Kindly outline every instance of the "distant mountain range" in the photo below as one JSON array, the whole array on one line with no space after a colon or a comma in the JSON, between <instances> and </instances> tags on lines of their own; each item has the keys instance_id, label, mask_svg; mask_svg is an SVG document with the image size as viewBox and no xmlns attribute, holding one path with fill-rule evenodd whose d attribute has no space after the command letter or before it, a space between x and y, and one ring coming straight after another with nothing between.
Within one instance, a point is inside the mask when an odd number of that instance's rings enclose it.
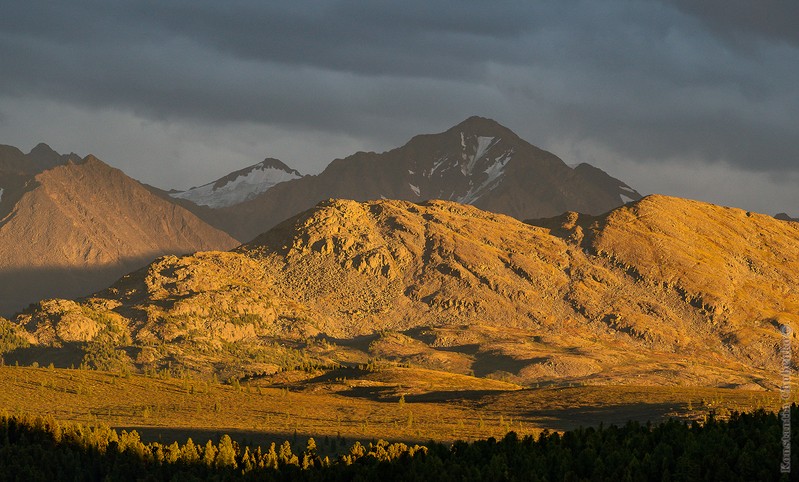
<instances>
[{"instance_id":1,"label":"distant mountain range","mask_svg":"<svg viewBox=\"0 0 799 482\"><path fill-rule=\"evenodd\" d=\"M571 210L598 215L642 196L625 183L588 164L581 164L573 168L553 154L533 146L490 118L472 117L442 133L416 136L403 146L384 153L359 152L343 159L336 159L319 175L302 177L281 163L271 170L263 189L252 189L253 166L197 189L168 195L192 201L196 205L182 204L209 223L245 243L285 219L331 197L357 200L396 199L416 202L431 199L449 200L512 216L518 219L552 216ZM235 190L237 194L227 197L228 189ZM275 179L288 180L276 183Z\"/></svg>"},{"instance_id":2,"label":"distant mountain range","mask_svg":"<svg viewBox=\"0 0 799 482\"><path fill-rule=\"evenodd\" d=\"M162 255L226 249L251 240L289 218L333 197L361 201L387 199L421 202L431 199L443 199L522 219L554 217L570 210L596 216L642 198L640 194L627 184L588 164L570 166L553 154L533 146L493 120L474 116L440 134L417 135L403 146L383 153L361 152L331 162L320 175L305 176L273 157L229 174L207 184L184 191L165 191L141 184L92 156L61 155L42 143L26 154L13 147L0 145L0 313L8 315L41 298L83 296Z\"/></svg>"}]
</instances>

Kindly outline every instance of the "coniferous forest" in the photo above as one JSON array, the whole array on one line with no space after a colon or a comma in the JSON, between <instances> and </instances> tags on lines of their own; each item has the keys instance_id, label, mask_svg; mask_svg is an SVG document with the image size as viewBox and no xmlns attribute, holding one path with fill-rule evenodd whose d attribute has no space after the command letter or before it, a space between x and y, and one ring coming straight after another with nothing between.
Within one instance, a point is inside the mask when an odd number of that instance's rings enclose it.
<instances>
[{"instance_id":1,"label":"coniferous forest","mask_svg":"<svg viewBox=\"0 0 799 482\"><path fill-rule=\"evenodd\" d=\"M272 444L268 448L240 446L225 434L216 442L195 443L190 439L183 444L144 443L136 432L117 431L104 426L89 427L71 423L65 425L51 418L12 416L0 417L0 481L184 480L351 481L435 480L440 481L486 480L499 481L632 481L645 480L662 481L693 480L746 481L797 480L796 474L780 474L782 424L778 414L760 410L752 413L735 413L727 420L708 419L702 423L671 420L656 425L630 422L623 426L588 427L562 433L544 432L536 439L529 437L521 439L512 431L499 441L493 438L470 443L456 442L450 446L433 442L420 446L380 441L363 444L356 442L331 456L323 455L312 438L302 448L287 441L279 446ZM799 409L795 404L791 410L792 420L799 418ZM799 460L794 452L791 465L799 469ZM794 429L792 446L796 446L796 433Z\"/></svg>"}]
</instances>

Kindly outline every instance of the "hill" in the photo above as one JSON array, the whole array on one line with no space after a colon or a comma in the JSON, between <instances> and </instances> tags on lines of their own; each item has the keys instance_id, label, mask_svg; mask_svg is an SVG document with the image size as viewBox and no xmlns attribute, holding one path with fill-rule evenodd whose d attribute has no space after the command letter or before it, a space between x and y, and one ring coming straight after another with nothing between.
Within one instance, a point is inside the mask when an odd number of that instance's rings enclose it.
<instances>
[{"instance_id":1,"label":"hill","mask_svg":"<svg viewBox=\"0 0 799 482\"><path fill-rule=\"evenodd\" d=\"M0 202L0 313L10 314L41 298L82 296L107 286L121 275L141 267L157 257L168 253L179 254L211 249L229 249L239 244L226 234L211 227L183 208L163 200L117 169L112 168L92 155L81 160L74 156L60 156L52 150L48 164L43 149L36 148L31 154L5 165L23 166L17 172L0 172L0 183L10 186ZM32 159L42 158L38 164L24 164Z\"/></svg>"},{"instance_id":2,"label":"hill","mask_svg":"<svg viewBox=\"0 0 799 482\"><path fill-rule=\"evenodd\" d=\"M295 367L327 369L381 361L530 385L548 383L724 386L771 390L778 386L780 323L797 326L799 273L799 226L762 215L677 198L650 196L595 218L574 213L529 223L453 202L355 201L331 200L292 218L235 251L164 257L83 302L45 301L14 319L17 332L34 346L9 354L9 360L57 355L63 364L84 362L149 370L173 368L228 377L271 376Z\"/></svg>"}]
</instances>

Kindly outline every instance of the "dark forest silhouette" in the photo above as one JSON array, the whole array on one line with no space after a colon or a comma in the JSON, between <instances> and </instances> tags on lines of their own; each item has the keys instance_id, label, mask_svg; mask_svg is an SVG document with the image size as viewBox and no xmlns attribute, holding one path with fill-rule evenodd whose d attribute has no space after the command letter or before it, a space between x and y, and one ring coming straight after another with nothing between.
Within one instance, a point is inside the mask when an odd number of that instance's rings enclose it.
<instances>
[{"instance_id":1,"label":"dark forest silhouette","mask_svg":"<svg viewBox=\"0 0 799 482\"><path fill-rule=\"evenodd\" d=\"M136 432L116 431L105 426L90 427L38 417L0 416L0 480L124 480L273 480L277 481L424 480L448 481L477 480L526 480L537 481L560 480L657 481L688 480L763 481L784 479L779 470L782 453L780 420L778 414L760 410L752 413L734 414L727 420L708 419L703 423L671 420L657 425L629 422L623 426L581 428L561 434L545 432L536 439L529 437L521 439L512 431L499 441L493 438L470 443L458 442L450 446L432 442L423 447L379 441L363 445L359 442L349 447L331 447L340 455L319 455L324 451L332 453L329 439L320 448L312 438L304 448L293 447L289 441L266 448L241 446L224 434L217 443L196 444L190 439L184 444L143 443ZM799 418L799 409L795 404L791 410L793 420ZM799 467L797 458L795 453L791 465ZM795 429L792 443L796 447Z\"/></svg>"}]
</instances>

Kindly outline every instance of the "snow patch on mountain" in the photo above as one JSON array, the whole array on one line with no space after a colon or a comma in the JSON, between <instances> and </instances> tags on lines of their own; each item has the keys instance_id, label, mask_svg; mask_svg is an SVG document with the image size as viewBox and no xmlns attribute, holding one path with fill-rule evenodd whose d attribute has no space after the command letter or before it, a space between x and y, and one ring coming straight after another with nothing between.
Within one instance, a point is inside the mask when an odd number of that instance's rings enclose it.
<instances>
[{"instance_id":1,"label":"snow patch on mountain","mask_svg":"<svg viewBox=\"0 0 799 482\"><path fill-rule=\"evenodd\" d=\"M409 186L413 192L414 192L417 197L421 196L419 187L410 183L409 182Z\"/></svg>"},{"instance_id":2,"label":"snow patch on mountain","mask_svg":"<svg viewBox=\"0 0 799 482\"><path fill-rule=\"evenodd\" d=\"M623 203L626 204L634 201L635 200L623 194L620 194L620 198Z\"/></svg>"},{"instance_id":3,"label":"snow patch on mountain","mask_svg":"<svg viewBox=\"0 0 799 482\"><path fill-rule=\"evenodd\" d=\"M170 197L188 200L196 204L208 206L212 208L219 208L231 206L249 200L281 183L302 177L298 172L275 160L268 159L263 162L228 175L214 182L180 192L170 193Z\"/></svg>"},{"instance_id":4,"label":"snow patch on mountain","mask_svg":"<svg viewBox=\"0 0 799 482\"><path fill-rule=\"evenodd\" d=\"M2 201L2 197L4 189L2 188L0 188L0 202Z\"/></svg>"},{"instance_id":5,"label":"snow patch on mountain","mask_svg":"<svg viewBox=\"0 0 799 482\"><path fill-rule=\"evenodd\" d=\"M445 156L435 161L435 162L428 175L427 176L428 178L432 176L439 168L442 165L447 161L447 157Z\"/></svg>"},{"instance_id":6,"label":"snow patch on mountain","mask_svg":"<svg viewBox=\"0 0 799 482\"><path fill-rule=\"evenodd\" d=\"M477 146L474 154L468 158L468 161L466 165L462 167L462 173L466 176L471 175L477 163L499 139L492 137L477 136Z\"/></svg>"},{"instance_id":7,"label":"snow patch on mountain","mask_svg":"<svg viewBox=\"0 0 799 482\"><path fill-rule=\"evenodd\" d=\"M468 192L463 196L459 197L456 201L467 204L472 204L485 194L493 189L500 184L505 167L510 160L513 154L513 150L509 150L493 160L495 161L482 172L486 175L486 178L479 186L470 188Z\"/></svg>"}]
</instances>

